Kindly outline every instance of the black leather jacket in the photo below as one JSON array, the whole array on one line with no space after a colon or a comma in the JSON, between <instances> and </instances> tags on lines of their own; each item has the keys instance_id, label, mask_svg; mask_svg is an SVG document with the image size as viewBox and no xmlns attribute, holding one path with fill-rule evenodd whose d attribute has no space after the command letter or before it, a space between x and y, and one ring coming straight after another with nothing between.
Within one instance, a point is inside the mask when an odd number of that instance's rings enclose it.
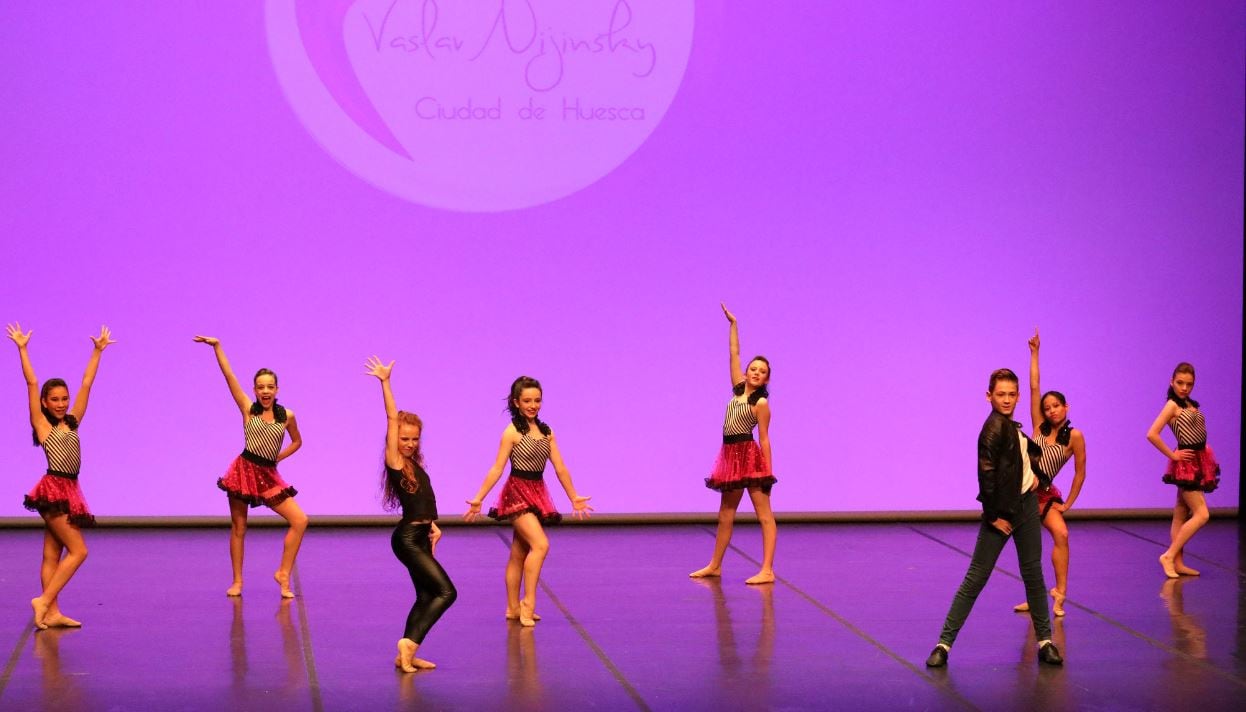
<instances>
[{"instance_id":1,"label":"black leather jacket","mask_svg":"<svg viewBox=\"0 0 1246 712\"><path fill-rule=\"evenodd\" d=\"M1021 512L1021 488L1023 468L1018 434L1021 424L993 410L982 427L978 440L978 471L979 493L977 498L983 508L983 521L989 523L1002 518L1014 526L1019 523ZM1031 470L1039 480L1039 488L1050 487L1050 477L1041 471L1038 462L1041 455L1041 447L1026 437Z\"/></svg>"}]
</instances>

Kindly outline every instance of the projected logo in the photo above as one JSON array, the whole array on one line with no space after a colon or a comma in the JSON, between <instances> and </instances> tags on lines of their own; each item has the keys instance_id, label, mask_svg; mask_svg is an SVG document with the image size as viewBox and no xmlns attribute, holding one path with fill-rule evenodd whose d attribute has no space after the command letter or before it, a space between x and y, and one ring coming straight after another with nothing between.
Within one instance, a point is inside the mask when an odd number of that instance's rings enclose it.
<instances>
[{"instance_id":1,"label":"projected logo","mask_svg":"<svg viewBox=\"0 0 1246 712\"><path fill-rule=\"evenodd\" d=\"M692 41L694 0L266 0L267 37L276 74L296 114L325 149L350 170L378 187L420 204L467 211L496 211L537 205L571 194L608 174L636 150L654 130L673 100L685 70Z\"/></svg>"}]
</instances>

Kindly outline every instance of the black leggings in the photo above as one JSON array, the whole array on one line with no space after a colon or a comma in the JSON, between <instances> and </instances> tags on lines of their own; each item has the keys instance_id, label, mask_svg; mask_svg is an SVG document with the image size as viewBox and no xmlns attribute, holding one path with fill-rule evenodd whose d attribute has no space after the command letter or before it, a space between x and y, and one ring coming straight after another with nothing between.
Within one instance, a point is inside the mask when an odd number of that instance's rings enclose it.
<instances>
[{"instance_id":1,"label":"black leggings","mask_svg":"<svg viewBox=\"0 0 1246 712\"><path fill-rule=\"evenodd\" d=\"M418 644L422 642L427 633L457 598L457 591L444 570L431 553L430 524L409 524L403 523L395 529L391 538L392 549L395 555L408 570L416 591L416 600L407 617L404 637Z\"/></svg>"}]
</instances>

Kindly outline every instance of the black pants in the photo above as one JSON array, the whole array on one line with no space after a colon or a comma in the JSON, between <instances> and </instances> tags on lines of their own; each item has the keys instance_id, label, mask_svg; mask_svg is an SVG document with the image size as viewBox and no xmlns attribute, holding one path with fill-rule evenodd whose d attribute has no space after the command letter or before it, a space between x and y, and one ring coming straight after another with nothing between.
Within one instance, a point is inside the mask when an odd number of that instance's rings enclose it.
<instances>
[{"instance_id":1,"label":"black pants","mask_svg":"<svg viewBox=\"0 0 1246 712\"><path fill-rule=\"evenodd\" d=\"M408 570L416 591L416 600L407 617L404 637L418 644L422 642L427 633L457 598L457 591L443 568L433 557L429 536L431 531L431 524L404 524L399 525L392 534L391 543L394 554Z\"/></svg>"},{"instance_id":2,"label":"black pants","mask_svg":"<svg viewBox=\"0 0 1246 712\"><path fill-rule=\"evenodd\" d=\"M1018 556L1020 572L1023 579L1032 622L1039 642L1051 638L1051 628L1048 613L1047 594L1042 571L1042 541L1036 494L1028 493L1022 497L1022 510L1020 519L1013 528L1012 533ZM989 523L983 521L967 573L953 600L940 637L940 642L951 647L978 597L984 587L1009 537L1005 535Z\"/></svg>"}]
</instances>

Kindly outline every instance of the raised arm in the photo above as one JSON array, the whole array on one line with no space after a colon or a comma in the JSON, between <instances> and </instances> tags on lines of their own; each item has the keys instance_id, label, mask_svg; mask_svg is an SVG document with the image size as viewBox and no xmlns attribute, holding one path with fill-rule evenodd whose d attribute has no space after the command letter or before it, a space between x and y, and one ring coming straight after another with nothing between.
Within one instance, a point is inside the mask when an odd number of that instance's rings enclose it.
<instances>
[{"instance_id":1,"label":"raised arm","mask_svg":"<svg viewBox=\"0 0 1246 712\"><path fill-rule=\"evenodd\" d=\"M589 517L594 508L587 504L591 497L578 495L576 491L570 474L561 457L555 437L552 433L546 437L550 437L550 461L554 467L557 476L573 507L573 516L578 519Z\"/></svg>"},{"instance_id":2,"label":"raised arm","mask_svg":"<svg viewBox=\"0 0 1246 712\"><path fill-rule=\"evenodd\" d=\"M376 356L372 356L365 363L365 375L375 376L380 382L383 396L384 408L387 420L385 459L387 466L394 470L401 470L404 464L398 445L398 413L390 382L390 377L394 361L386 365Z\"/></svg>"},{"instance_id":3,"label":"raised arm","mask_svg":"<svg viewBox=\"0 0 1246 712\"><path fill-rule=\"evenodd\" d=\"M774 474L771 446L768 433L768 429L771 418L771 411L767 399L761 398L753 409L758 421L758 441L768 473L772 475Z\"/></svg>"},{"instance_id":4,"label":"raised arm","mask_svg":"<svg viewBox=\"0 0 1246 712\"><path fill-rule=\"evenodd\" d=\"M489 470L481 487L473 498L465 501L470 506L463 518L469 522L473 521L480 515L483 499L496 484L500 477L513 448L515 443L519 441L521 437L513 425L508 425L503 434L495 462Z\"/></svg>"},{"instance_id":5,"label":"raised arm","mask_svg":"<svg viewBox=\"0 0 1246 712\"><path fill-rule=\"evenodd\" d=\"M737 318L726 308L725 303L719 303L730 324L729 339L731 385L733 388L738 384L744 381L744 377L740 361L740 351Z\"/></svg>"},{"instance_id":6,"label":"raised arm","mask_svg":"<svg viewBox=\"0 0 1246 712\"><path fill-rule=\"evenodd\" d=\"M1146 437L1160 452L1170 459L1179 462L1183 460L1192 460L1196 456L1192 450L1174 450L1169 448L1163 440L1161 436L1162 429L1171 422L1180 409L1174 401L1168 400L1148 431Z\"/></svg>"},{"instance_id":7,"label":"raised arm","mask_svg":"<svg viewBox=\"0 0 1246 712\"><path fill-rule=\"evenodd\" d=\"M241 413L244 418L248 415L252 401L236 379L228 360L218 339L211 337L198 335L193 338L195 342L207 344L213 348L219 366L226 381L231 394Z\"/></svg>"},{"instance_id":8,"label":"raised arm","mask_svg":"<svg viewBox=\"0 0 1246 712\"><path fill-rule=\"evenodd\" d=\"M107 326L102 326L99 337L89 337L93 344L93 349L88 361L80 388L74 399L72 413L79 422L83 419L88 405L90 391L97 373L101 355L106 347L116 342L111 339L111 333Z\"/></svg>"},{"instance_id":9,"label":"raised arm","mask_svg":"<svg viewBox=\"0 0 1246 712\"><path fill-rule=\"evenodd\" d=\"M28 352L28 343L34 330L23 333L19 323L5 325L8 337L16 343L19 354L23 376L27 385L30 422L35 431L37 438L41 441L46 438L52 427L42 415L39 394L39 385Z\"/></svg>"},{"instance_id":10,"label":"raised arm","mask_svg":"<svg viewBox=\"0 0 1246 712\"><path fill-rule=\"evenodd\" d=\"M1039 331L1036 326L1034 335L1028 341L1030 352L1029 388L1030 393L1029 397L1032 426L1032 432L1036 438L1040 427L1044 420L1041 402L1041 392L1039 362L1039 352L1040 342Z\"/></svg>"}]
</instances>

